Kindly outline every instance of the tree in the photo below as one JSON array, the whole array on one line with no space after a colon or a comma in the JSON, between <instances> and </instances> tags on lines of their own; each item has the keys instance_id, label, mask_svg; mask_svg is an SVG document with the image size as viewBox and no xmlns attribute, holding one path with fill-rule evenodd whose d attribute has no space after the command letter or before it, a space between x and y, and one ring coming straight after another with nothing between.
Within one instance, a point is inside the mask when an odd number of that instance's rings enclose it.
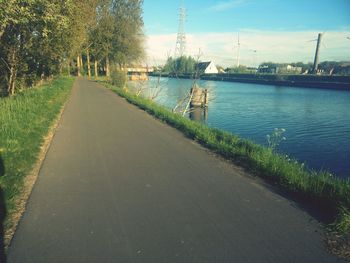
<instances>
[{"instance_id":1,"label":"tree","mask_svg":"<svg viewBox=\"0 0 350 263\"><path fill-rule=\"evenodd\" d=\"M234 73L238 74L249 73L253 72L251 70L247 69L247 67L243 65L239 65L238 67L231 68L227 68L226 71L228 73Z\"/></svg>"},{"instance_id":2,"label":"tree","mask_svg":"<svg viewBox=\"0 0 350 263\"><path fill-rule=\"evenodd\" d=\"M71 61L76 59L77 73L79 77L83 68L83 53L86 53L86 56L90 55L89 50L91 46L90 37L89 33L91 29L96 26L96 20L98 7L103 4L107 0L75 0L74 8L72 9L70 30L69 29L70 41L70 52L68 55L68 60Z\"/></svg>"},{"instance_id":3,"label":"tree","mask_svg":"<svg viewBox=\"0 0 350 263\"><path fill-rule=\"evenodd\" d=\"M30 1L11 1L6 4L8 8L5 12L1 11L2 16L6 18L2 26L2 33L0 41L0 53L2 62L1 71L2 75L4 75L7 88L7 93L11 95L15 93L15 84L19 76L24 81L26 81L25 76L34 75L51 74L57 64L59 64L59 53L62 48L59 35L64 34L68 27L68 18L60 14L70 7L70 0L65 3L58 0L54 1L42 0L32 0Z\"/></svg>"},{"instance_id":4,"label":"tree","mask_svg":"<svg viewBox=\"0 0 350 263\"><path fill-rule=\"evenodd\" d=\"M164 67L163 68L163 72L164 72L177 75L178 74L192 74L195 72L196 60L190 56L186 57L187 56L181 56L181 57L174 59L171 57L169 57Z\"/></svg>"},{"instance_id":5,"label":"tree","mask_svg":"<svg viewBox=\"0 0 350 263\"><path fill-rule=\"evenodd\" d=\"M109 59L112 55L113 36L114 28L115 27L113 18L110 12L110 7L109 3L103 3L98 7L97 16L97 21L95 27L91 30L89 35L90 37L90 41L92 44L91 48L93 52L95 59L95 63L105 60L106 67L106 73L108 77L110 68Z\"/></svg>"},{"instance_id":6,"label":"tree","mask_svg":"<svg viewBox=\"0 0 350 263\"><path fill-rule=\"evenodd\" d=\"M106 75L110 76L110 63L116 64L122 69L126 63L131 63L143 58L144 54L143 42L144 38L143 32L142 5L143 1L137 0L114 0L110 2L104 2L97 8L97 22L96 27L93 28L90 35L95 58L99 61L105 61Z\"/></svg>"},{"instance_id":7,"label":"tree","mask_svg":"<svg viewBox=\"0 0 350 263\"><path fill-rule=\"evenodd\" d=\"M16 82L20 80L21 85L30 86L34 84L37 79L47 77L61 72L64 62L70 59L72 55L77 53L84 41L85 32L95 8L93 3L97 0L82 0L78 1L68 0L29 0L25 1L11 0L1 4L0 14L1 18L0 31L1 35L0 42L0 54L2 62L0 66L1 75L4 76L1 81L3 88L6 86L6 92L10 95L14 94L15 90Z\"/></svg>"},{"instance_id":8,"label":"tree","mask_svg":"<svg viewBox=\"0 0 350 263\"><path fill-rule=\"evenodd\" d=\"M143 55L143 38L142 1L138 0L5 0L0 0L0 88L10 95L15 94L15 87L21 86L25 87L35 85L36 81L62 72L64 67L70 68L71 64L76 65L78 76L83 69L84 62L87 62L87 68L89 76L91 75L90 55L95 61L95 74L97 70L97 62L105 62L107 75L109 75L109 66L110 62L121 67L127 63L140 59Z\"/></svg>"},{"instance_id":9,"label":"tree","mask_svg":"<svg viewBox=\"0 0 350 263\"><path fill-rule=\"evenodd\" d=\"M144 50L143 46L144 38L143 31L142 6L143 0L114 0L112 5L112 9L113 19L115 24L115 28L113 36L113 53L112 58L115 63L122 67L128 62L132 61L136 61L144 56Z\"/></svg>"}]
</instances>

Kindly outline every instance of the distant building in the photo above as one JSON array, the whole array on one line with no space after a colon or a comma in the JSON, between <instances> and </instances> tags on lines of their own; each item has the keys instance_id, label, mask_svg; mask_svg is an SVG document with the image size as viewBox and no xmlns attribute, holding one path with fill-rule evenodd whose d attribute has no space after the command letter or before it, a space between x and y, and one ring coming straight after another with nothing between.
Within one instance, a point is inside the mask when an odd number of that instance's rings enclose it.
<instances>
[{"instance_id":1,"label":"distant building","mask_svg":"<svg viewBox=\"0 0 350 263\"><path fill-rule=\"evenodd\" d=\"M250 73L257 73L258 72L258 68L254 67L247 67L246 70Z\"/></svg>"},{"instance_id":2,"label":"distant building","mask_svg":"<svg viewBox=\"0 0 350 263\"><path fill-rule=\"evenodd\" d=\"M265 73L272 74L277 74L278 72L278 67L276 66L269 66L265 65L263 66L259 66L258 71L260 73L262 73L267 74Z\"/></svg>"},{"instance_id":3,"label":"distant building","mask_svg":"<svg viewBox=\"0 0 350 263\"><path fill-rule=\"evenodd\" d=\"M263 65L258 68L258 72L260 73L277 74L301 74L302 72L302 67L295 67L291 65Z\"/></svg>"},{"instance_id":4,"label":"distant building","mask_svg":"<svg viewBox=\"0 0 350 263\"><path fill-rule=\"evenodd\" d=\"M286 68L287 72L290 72L297 73L301 74L302 72L302 67L296 67L289 65L288 64Z\"/></svg>"},{"instance_id":5,"label":"distant building","mask_svg":"<svg viewBox=\"0 0 350 263\"><path fill-rule=\"evenodd\" d=\"M212 61L208 61L210 62L201 62L196 65L196 70L199 71L200 74L215 74L219 73L219 71L215 65Z\"/></svg>"}]
</instances>

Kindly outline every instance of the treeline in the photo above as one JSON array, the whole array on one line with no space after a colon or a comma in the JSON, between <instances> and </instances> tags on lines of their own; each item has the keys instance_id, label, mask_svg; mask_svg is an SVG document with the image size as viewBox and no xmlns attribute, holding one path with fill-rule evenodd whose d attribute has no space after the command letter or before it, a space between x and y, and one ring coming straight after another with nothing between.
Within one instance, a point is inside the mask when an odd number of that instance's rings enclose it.
<instances>
[{"instance_id":1,"label":"treeline","mask_svg":"<svg viewBox=\"0 0 350 263\"><path fill-rule=\"evenodd\" d=\"M301 62L291 63L280 63L268 62L264 62L260 64L259 67L265 67L263 66L272 67L272 68L275 67L283 68L288 66L289 65L294 67L298 67L302 69L303 72L307 70L309 70L311 71L313 67L313 63L305 63Z\"/></svg>"},{"instance_id":2,"label":"treeline","mask_svg":"<svg viewBox=\"0 0 350 263\"><path fill-rule=\"evenodd\" d=\"M318 67L318 71L321 73L329 74L330 75L334 74L341 75L349 75L350 73L350 62L325 61L319 63ZM309 63L298 62L294 63L283 63L263 62L265 63L261 63L259 67L267 66L271 68L275 68L277 67L282 69L288 66L289 65L293 67L297 67L301 68L301 72L308 73L312 73L313 67L313 63L309 62ZM287 72L280 72L283 73L289 73Z\"/></svg>"},{"instance_id":3,"label":"treeline","mask_svg":"<svg viewBox=\"0 0 350 263\"><path fill-rule=\"evenodd\" d=\"M6 0L0 2L0 92L4 95L12 95L19 89L23 89L36 85L39 81L57 74L66 73L80 75L85 73L90 76L102 73L109 76L113 66L123 67L126 63L140 59L143 55L143 37L142 0Z\"/></svg>"},{"instance_id":4,"label":"treeline","mask_svg":"<svg viewBox=\"0 0 350 263\"><path fill-rule=\"evenodd\" d=\"M313 70L313 63L305 63L301 62L291 63L282 63L266 62L262 62L258 68L241 65L238 67L225 68L226 73L246 73L248 74L257 73L257 69L266 67L272 69L279 68L278 73L281 74L297 74L297 75L301 73L305 74L309 73L312 74ZM350 75L350 62L323 61L319 64L318 68L319 74L328 75ZM288 70L287 66L291 66L295 68L289 69Z\"/></svg>"},{"instance_id":5,"label":"treeline","mask_svg":"<svg viewBox=\"0 0 350 263\"><path fill-rule=\"evenodd\" d=\"M169 57L166 62L162 70L163 73L175 75L182 74L191 74L195 73L196 69L196 65L197 63L195 59L193 57L189 56L182 56L177 58Z\"/></svg>"}]
</instances>

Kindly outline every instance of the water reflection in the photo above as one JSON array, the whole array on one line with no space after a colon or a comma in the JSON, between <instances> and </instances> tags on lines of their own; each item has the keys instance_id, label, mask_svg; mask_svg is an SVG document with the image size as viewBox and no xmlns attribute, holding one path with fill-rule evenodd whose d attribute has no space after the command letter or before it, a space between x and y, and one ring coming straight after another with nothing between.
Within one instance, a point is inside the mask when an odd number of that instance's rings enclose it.
<instances>
[{"instance_id":1,"label":"water reflection","mask_svg":"<svg viewBox=\"0 0 350 263\"><path fill-rule=\"evenodd\" d=\"M208 108L206 107L191 107L189 115L189 117L191 120L203 123L207 123L206 122L208 118Z\"/></svg>"}]
</instances>

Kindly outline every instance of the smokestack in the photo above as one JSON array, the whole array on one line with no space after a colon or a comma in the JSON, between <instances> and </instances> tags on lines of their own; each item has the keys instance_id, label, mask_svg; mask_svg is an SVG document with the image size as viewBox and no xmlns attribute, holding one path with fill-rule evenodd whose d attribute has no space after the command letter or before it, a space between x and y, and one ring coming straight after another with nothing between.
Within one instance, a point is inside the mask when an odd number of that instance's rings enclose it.
<instances>
[{"instance_id":1,"label":"smokestack","mask_svg":"<svg viewBox=\"0 0 350 263\"><path fill-rule=\"evenodd\" d=\"M319 52L321 44L323 34L321 33L318 34L318 39L317 43L315 56L313 69L313 73L316 74L318 69L319 59Z\"/></svg>"}]
</instances>

